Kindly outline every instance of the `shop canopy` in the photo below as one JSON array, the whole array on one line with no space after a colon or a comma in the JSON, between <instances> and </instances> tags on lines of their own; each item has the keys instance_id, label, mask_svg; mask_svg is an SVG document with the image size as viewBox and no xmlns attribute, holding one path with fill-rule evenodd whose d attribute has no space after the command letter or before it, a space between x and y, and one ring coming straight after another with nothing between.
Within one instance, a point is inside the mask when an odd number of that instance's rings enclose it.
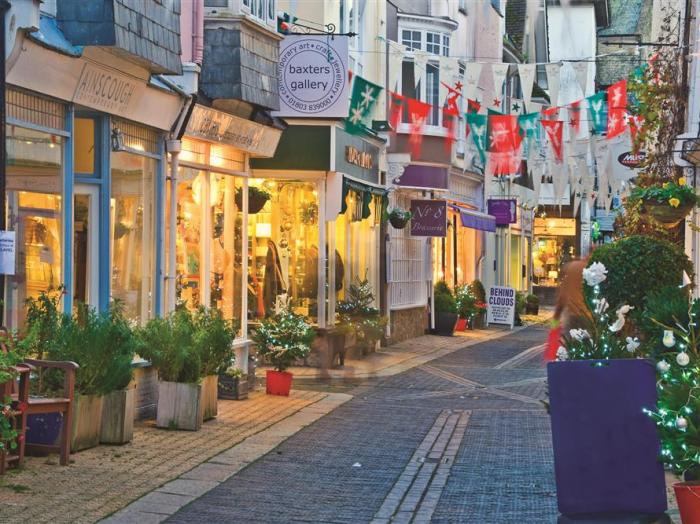
<instances>
[{"instance_id":1,"label":"shop canopy","mask_svg":"<svg viewBox=\"0 0 700 524\"><path fill-rule=\"evenodd\" d=\"M363 202L362 209L362 219L368 218L371 214L370 205L373 196L379 196L382 200L382 210L385 209L388 203L388 192L385 188L380 188L351 179L343 175L341 210L341 214L347 210L347 205L346 198L350 190L360 194Z\"/></svg>"},{"instance_id":2,"label":"shop canopy","mask_svg":"<svg viewBox=\"0 0 700 524\"><path fill-rule=\"evenodd\" d=\"M496 217L454 204L449 204L449 207L460 213L462 226L478 230L489 232L496 232Z\"/></svg>"}]
</instances>

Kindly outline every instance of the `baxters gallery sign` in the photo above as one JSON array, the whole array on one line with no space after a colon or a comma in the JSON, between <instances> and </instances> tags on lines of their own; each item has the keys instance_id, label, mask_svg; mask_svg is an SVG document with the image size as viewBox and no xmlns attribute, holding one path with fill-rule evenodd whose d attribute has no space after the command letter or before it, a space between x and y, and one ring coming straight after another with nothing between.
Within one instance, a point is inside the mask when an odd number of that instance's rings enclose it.
<instances>
[{"instance_id":1,"label":"baxters gallery sign","mask_svg":"<svg viewBox=\"0 0 700 524\"><path fill-rule=\"evenodd\" d=\"M325 36L289 35L280 44L280 55L278 67L280 110L274 114L285 117L307 116L328 117L346 117L348 113L349 90L348 67L348 38L329 38Z\"/></svg>"}]
</instances>

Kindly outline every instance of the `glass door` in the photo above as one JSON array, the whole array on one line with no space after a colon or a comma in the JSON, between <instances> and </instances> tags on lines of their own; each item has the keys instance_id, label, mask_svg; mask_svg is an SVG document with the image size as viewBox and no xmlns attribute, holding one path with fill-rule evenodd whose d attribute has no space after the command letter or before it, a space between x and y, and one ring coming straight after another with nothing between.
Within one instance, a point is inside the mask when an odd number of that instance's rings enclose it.
<instances>
[{"instance_id":1,"label":"glass door","mask_svg":"<svg viewBox=\"0 0 700 524\"><path fill-rule=\"evenodd\" d=\"M73 304L83 303L98 308L99 281L99 249L98 245L99 203L99 187L87 184L76 184L74 194L74 233L73 242L74 260L73 264L74 270Z\"/></svg>"}]
</instances>

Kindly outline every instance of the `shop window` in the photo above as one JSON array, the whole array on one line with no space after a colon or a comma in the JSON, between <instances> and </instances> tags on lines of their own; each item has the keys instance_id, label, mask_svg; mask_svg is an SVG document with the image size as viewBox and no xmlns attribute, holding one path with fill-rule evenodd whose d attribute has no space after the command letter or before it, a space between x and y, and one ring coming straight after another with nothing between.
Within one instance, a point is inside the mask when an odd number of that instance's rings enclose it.
<instances>
[{"instance_id":1,"label":"shop window","mask_svg":"<svg viewBox=\"0 0 700 524\"><path fill-rule=\"evenodd\" d=\"M10 327L17 328L23 325L26 315L26 300L36 298L42 292L56 289L63 284L62 265L62 177L63 141L59 136L14 126L7 126L7 182L8 224L16 233L17 252L16 257L16 274L7 276L5 303L6 307L6 322Z\"/></svg>"},{"instance_id":2,"label":"shop window","mask_svg":"<svg viewBox=\"0 0 700 524\"><path fill-rule=\"evenodd\" d=\"M243 232L242 214L239 205L241 197L237 198L236 194L242 194L242 183L240 178L213 173L209 176L210 181L209 196L211 204L211 229L209 247L210 273L209 279L210 295L209 305L220 310L225 318L235 320L240 331L242 308L242 294L243 276L240 270L243 266L242 247Z\"/></svg>"},{"instance_id":3,"label":"shop window","mask_svg":"<svg viewBox=\"0 0 700 524\"><path fill-rule=\"evenodd\" d=\"M205 185L206 172L188 168L180 168L178 175L176 225L177 229L176 252L176 301L192 310L196 309L202 302L202 286L204 270L201 249L203 242L203 228L206 218L205 209L202 205L203 194L206 190Z\"/></svg>"},{"instance_id":4,"label":"shop window","mask_svg":"<svg viewBox=\"0 0 700 524\"><path fill-rule=\"evenodd\" d=\"M74 123L74 168L76 173L90 175L95 174L95 120L90 118L75 118Z\"/></svg>"},{"instance_id":5,"label":"shop window","mask_svg":"<svg viewBox=\"0 0 700 524\"><path fill-rule=\"evenodd\" d=\"M111 158L111 203L110 207L111 275L111 284L112 298L121 302L128 317L144 322L153 316L153 298L155 246L154 207L155 200L154 189L156 160L141 155L123 152L113 152Z\"/></svg>"},{"instance_id":6,"label":"shop window","mask_svg":"<svg viewBox=\"0 0 700 524\"><path fill-rule=\"evenodd\" d=\"M248 222L249 247L248 306L248 317L252 322L275 313L276 306L287 300L293 311L309 317L314 322L318 321L319 230L318 195L315 183L286 180L252 179L250 185L268 192L270 196L261 211L249 215Z\"/></svg>"},{"instance_id":7,"label":"shop window","mask_svg":"<svg viewBox=\"0 0 700 524\"><path fill-rule=\"evenodd\" d=\"M336 300L342 300L349 285L360 280L369 280L375 295L375 307L379 304L379 278L378 220L381 215L381 198L373 195L370 202L370 216L362 219L363 194L355 191L349 191L347 199L347 209L345 213L338 216L335 222L336 229L335 234L336 252L335 269L335 282Z\"/></svg>"}]
</instances>

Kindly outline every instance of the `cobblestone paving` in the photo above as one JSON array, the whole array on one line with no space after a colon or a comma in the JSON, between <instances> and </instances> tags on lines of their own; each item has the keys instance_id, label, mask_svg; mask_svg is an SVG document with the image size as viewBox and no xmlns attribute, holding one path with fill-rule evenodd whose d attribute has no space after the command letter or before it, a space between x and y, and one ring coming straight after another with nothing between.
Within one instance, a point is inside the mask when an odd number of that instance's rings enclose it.
<instances>
[{"instance_id":1,"label":"cobblestone paving","mask_svg":"<svg viewBox=\"0 0 700 524\"><path fill-rule=\"evenodd\" d=\"M0 523L91 523L119 509L135 499L200 464L217 453L229 448L324 397L324 393L297 391L289 398L275 397L255 392L247 402L219 401L219 418L204 424L200 432L177 432L157 429L152 425L139 424L136 429L133 442L124 446L101 446L72 455L72 463L69 467L58 466L56 458L28 458L23 470L10 470L0 481Z\"/></svg>"},{"instance_id":2,"label":"cobblestone paving","mask_svg":"<svg viewBox=\"0 0 700 524\"><path fill-rule=\"evenodd\" d=\"M547 337L544 327L534 327L506 337L460 350L399 375L372 380L350 391L355 398L287 440L276 449L187 506L168 520L175 523L212 522L261 523L304 522L345 523L376 522L450 522L489 524L554 523L557 517L549 420L543 408L545 370L541 362L541 350L533 349ZM530 349L527 357L513 358Z\"/></svg>"}]
</instances>

